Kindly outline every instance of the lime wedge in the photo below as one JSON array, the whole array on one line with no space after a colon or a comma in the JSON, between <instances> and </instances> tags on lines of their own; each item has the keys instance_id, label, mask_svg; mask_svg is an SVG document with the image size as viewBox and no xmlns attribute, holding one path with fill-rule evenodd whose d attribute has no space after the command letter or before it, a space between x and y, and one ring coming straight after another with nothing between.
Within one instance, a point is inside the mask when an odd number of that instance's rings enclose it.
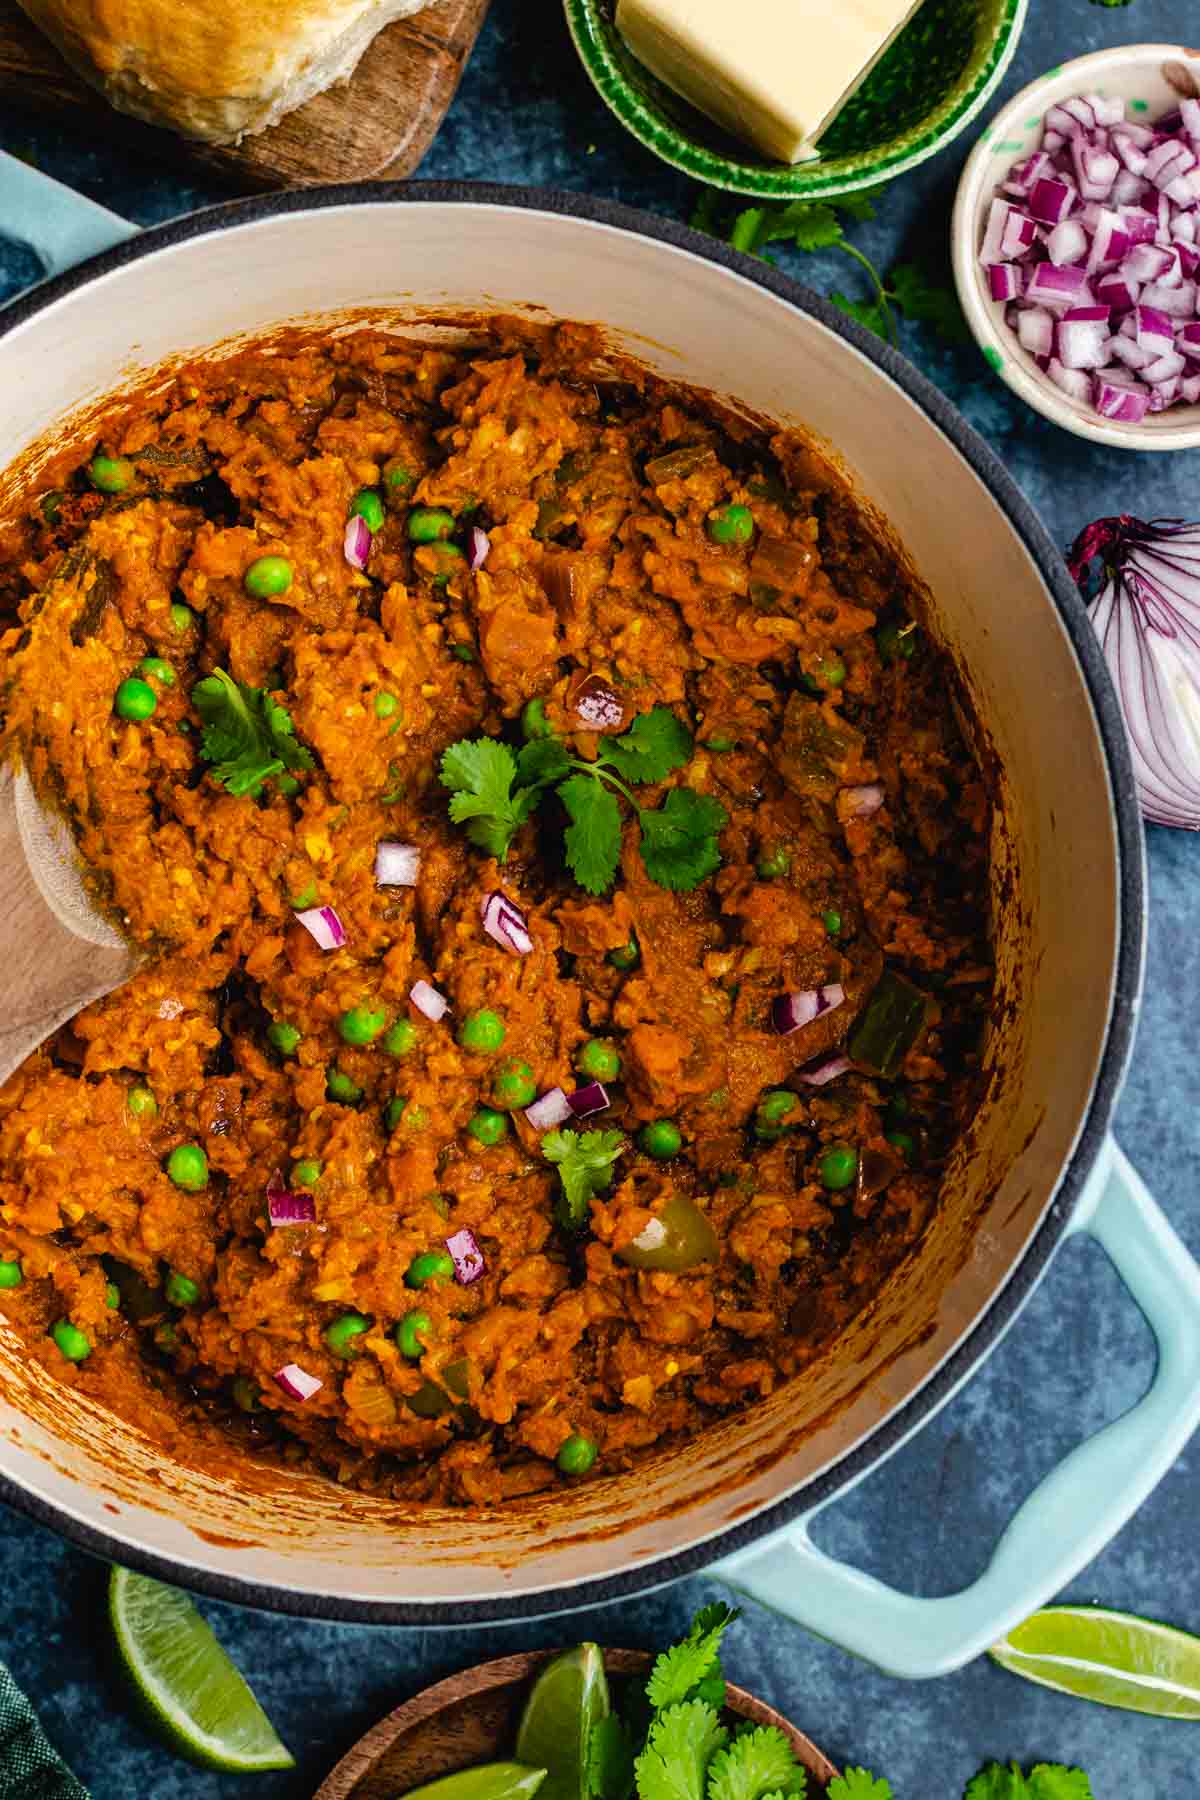
<instances>
[{"instance_id":1,"label":"lime wedge","mask_svg":"<svg viewBox=\"0 0 1200 1800\"><path fill-rule=\"evenodd\" d=\"M537 1678L522 1714L516 1742L516 1756L520 1762L549 1770L538 1800L588 1800L587 1757L588 1741L593 1724L609 1715L610 1700L602 1653L594 1643L584 1643L552 1660Z\"/></svg>"},{"instance_id":2,"label":"lime wedge","mask_svg":"<svg viewBox=\"0 0 1200 1800\"><path fill-rule=\"evenodd\" d=\"M403 1800L531 1800L546 1780L546 1770L516 1762L496 1762L461 1770L407 1792Z\"/></svg>"},{"instance_id":3,"label":"lime wedge","mask_svg":"<svg viewBox=\"0 0 1200 1800\"><path fill-rule=\"evenodd\" d=\"M174 1750L205 1766L234 1773L290 1768L295 1761L277 1735L249 1687L189 1598L169 1586L119 1567L112 1568L109 1589L109 1613L120 1654L129 1675L157 1725Z\"/></svg>"},{"instance_id":4,"label":"lime wedge","mask_svg":"<svg viewBox=\"0 0 1200 1800\"><path fill-rule=\"evenodd\" d=\"M1174 1628L1119 1612L1087 1607L1058 1606L1043 1609L1021 1624L991 1650L991 1657L1003 1667L1043 1686L1116 1708L1178 1719L1200 1720L1200 1638Z\"/></svg>"}]
</instances>

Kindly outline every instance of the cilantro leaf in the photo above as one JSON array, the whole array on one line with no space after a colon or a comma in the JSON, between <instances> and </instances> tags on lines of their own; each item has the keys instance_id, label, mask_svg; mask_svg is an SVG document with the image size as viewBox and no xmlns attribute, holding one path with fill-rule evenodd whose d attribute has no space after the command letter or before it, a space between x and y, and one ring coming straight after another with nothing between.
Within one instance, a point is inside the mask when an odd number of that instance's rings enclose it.
<instances>
[{"instance_id":1,"label":"cilantro leaf","mask_svg":"<svg viewBox=\"0 0 1200 1800\"><path fill-rule=\"evenodd\" d=\"M883 183L874 188L840 196L832 203L842 212L859 222L869 222L877 216L875 202L886 192L887 184Z\"/></svg>"},{"instance_id":2,"label":"cilantro leaf","mask_svg":"<svg viewBox=\"0 0 1200 1800\"><path fill-rule=\"evenodd\" d=\"M970 341L971 335L954 289L947 283L934 281L916 263L898 264L889 277L888 294L892 303L908 320L930 324L941 338L950 343L965 343Z\"/></svg>"},{"instance_id":3,"label":"cilantro leaf","mask_svg":"<svg viewBox=\"0 0 1200 1800\"><path fill-rule=\"evenodd\" d=\"M668 706L656 705L652 710L637 717L628 732L602 746L597 760L614 768L626 781L639 784L660 782L676 770L685 766L692 756L694 741L691 733Z\"/></svg>"},{"instance_id":4,"label":"cilantro leaf","mask_svg":"<svg viewBox=\"0 0 1200 1800\"><path fill-rule=\"evenodd\" d=\"M225 671L219 668L192 688L191 700L204 723L200 754L213 765L212 775L236 797L259 795L264 781L287 770L314 768L313 754L296 740L290 713L262 690L236 681Z\"/></svg>"},{"instance_id":5,"label":"cilantro leaf","mask_svg":"<svg viewBox=\"0 0 1200 1800\"><path fill-rule=\"evenodd\" d=\"M1029 1791L1021 1771L1015 1763L1008 1768L994 1762L985 1768L968 1784L963 1800L1029 1800Z\"/></svg>"},{"instance_id":6,"label":"cilantro leaf","mask_svg":"<svg viewBox=\"0 0 1200 1800\"><path fill-rule=\"evenodd\" d=\"M1089 1779L1084 1771L1062 1765L1039 1764L1033 1768L1028 1779L1032 1800L1094 1800Z\"/></svg>"},{"instance_id":7,"label":"cilantro leaf","mask_svg":"<svg viewBox=\"0 0 1200 1800\"><path fill-rule=\"evenodd\" d=\"M805 1772L798 1766L788 1739L776 1727L759 1727L739 1735L733 1743L713 1756L708 1773L708 1800L764 1800L771 1794L803 1796L806 1784Z\"/></svg>"},{"instance_id":8,"label":"cilantro leaf","mask_svg":"<svg viewBox=\"0 0 1200 1800\"><path fill-rule=\"evenodd\" d=\"M832 205L810 202L792 202L767 222L761 241L766 242L791 240L799 250L809 253L838 246L844 237L843 229Z\"/></svg>"},{"instance_id":9,"label":"cilantro leaf","mask_svg":"<svg viewBox=\"0 0 1200 1800\"><path fill-rule=\"evenodd\" d=\"M724 1633L741 1614L721 1603L717 1603L703 1609L697 1614L685 1639L660 1654L654 1664L646 1689L647 1698L658 1711L691 1697L698 1686L715 1675L720 1675L719 1650Z\"/></svg>"},{"instance_id":10,"label":"cilantro leaf","mask_svg":"<svg viewBox=\"0 0 1200 1800\"><path fill-rule=\"evenodd\" d=\"M595 1721L589 1732L587 1748L587 1774L589 1793L597 1800L629 1800L634 1788L635 1760L633 1740L628 1728L618 1716L612 1715Z\"/></svg>"},{"instance_id":11,"label":"cilantro leaf","mask_svg":"<svg viewBox=\"0 0 1200 1800\"><path fill-rule=\"evenodd\" d=\"M621 815L615 796L591 775L574 774L556 790L572 821L565 834L566 860L579 884L592 894L602 894L611 886L619 863L621 844Z\"/></svg>"},{"instance_id":12,"label":"cilantro leaf","mask_svg":"<svg viewBox=\"0 0 1200 1800\"><path fill-rule=\"evenodd\" d=\"M704 1800L706 1770L710 1758L728 1742L728 1733L720 1724L716 1709L700 1701L686 1701L671 1707L657 1716L651 1728L647 1745L635 1763L640 1800Z\"/></svg>"},{"instance_id":13,"label":"cilantro leaf","mask_svg":"<svg viewBox=\"0 0 1200 1800\"><path fill-rule=\"evenodd\" d=\"M615 1130L589 1131L581 1135L570 1129L549 1132L541 1140L542 1155L549 1161L557 1165L562 1189L558 1211L560 1223L568 1230L581 1230L587 1223L589 1206L593 1194L607 1188L611 1180L612 1166L625 1148L625 1139Z\"/></svg>"},{"instance_id":14,"label":"cilantro leaf","mask_svg":"<svg viewBox=\"0 0 1200 1800\"><path fill-rule=\"evenodd\" d=\"M638 817L642 832L640 851L648 875L655 883L673 891L690 891L721 866L717 835L729 818L724 808L715 799L686 788L673 789L657 812L639 808Z\"/></svg>"},{"instance_id":15,"label":"cilantro leaf","mask_svg":"<svg viewBox=\"0 0 1200 1800\"><path fill-rule=\"evenodd\" d=\"M463 740L449 747L442 756L439 779L452 793L448 811L454 823L466 823L469 840L501 860L506 857L514 834L531 814L538 800L536 789L512 791L517 772L516 760L508 746L494 739L485 737L474 740Z\"/></svg>"},{"instance_id":16,"label":"cilantro leaf","mask_svg":"<svg viewBox=\"0 0 1200 1800\"><path fill-rule=\"evenodd\" d=\"M571 759L563 743L555 738L545 738L525 743L517 758L517 778L522 787L549 785L567 774L571 766Z\"/></svg>"},{"instance_id":17,"label":"cilantro leaf","mask_svg":"<svg viewBox=\"0 0 1200 1800\"><path fill-rule=\"evenodd\" d=\"M827 1788L827 1800L893 1800L891 1785L885 1780L873 1777L870 1772L858 1766L845 1769L842 1775L834 1778Z\"/></svg>"},{"instance_id":18,"label":"cilantro leaf","mask_svg":"<svg viewBox=\"0 0 1200 1800\"><path fill-rule=\"evenodd\" d=\"M844 313L884 340L890 341L890 321L886 302L877 298L867 301L854 300L839 290L834 290L829 296L831 303Z\"/></svg>"}]
</instances>

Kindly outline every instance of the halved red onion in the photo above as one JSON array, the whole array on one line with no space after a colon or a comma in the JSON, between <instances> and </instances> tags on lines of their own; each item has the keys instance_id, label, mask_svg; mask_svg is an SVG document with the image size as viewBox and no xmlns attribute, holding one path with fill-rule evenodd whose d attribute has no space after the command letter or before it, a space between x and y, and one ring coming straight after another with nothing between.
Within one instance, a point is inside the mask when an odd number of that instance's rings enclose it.
<instances>
[{"instance_id":1,"label":"halved red onion","mask_svg":"<svg viewBox=\"0 0 1200 1800\"><path fill-rule=\"evenodd\" d=\"M273 1227L316 1222L316 1201L311 1193L294 1193L285 1189L281 1174L277 1171L272 1174L266 1189L269 1223Z\"/></svg>"},{"instance_id":2,"label":"halved red onion","mask_svg":"<svg viewBox=\"0 0 1200 1800\"><path fill-rule=\"evenodd\" d=\"M468 1286L480 1279L486 1271L486 1261L474 1233L468 1228L464 1227L445 1240L446 1248L454 1262L455 1276L460 1285Z\"/></svg>"},{"instance_id":3,"label":"halved red onion","mask_svg":"<svg viewBox=\"0 0 1200 1800\"><path fill-rule=\"evenodd\" d=\"M525 916L500 890L494 890L483 901L481 907L482 920L485 932L510 953L520 955L529 955L534 947Z\"/></svg>"},{"instance_id":4,"label":"halved red onion","mask_svg":"<svg viewBox=\"0 0 1200 1800\"><path fill-rule=\"evenodd\" d=\"M562 1088L556 1086L545 1093L524 1109L524 1115L534 1131L543 1132L552 1130L574 1116L570 1100Z\"/></svg>"},{"instance_id":5,"label":"halved red onion","mask_svg":"<svg viewBox=\"0 0 1200 1800\"><path fill-rule=\"evenodd\" d=\"M291 1363L276 1371L273 1378L287 1396L301 1402L307 1401L322 1388L323 1382L318 1378L308 1373L295 1363Z\"/></svg>"},{"instance_id":6,"label":"halved red onion","mask_svg":"<svg viewBox=\"0 0 1200 1800\"><path fill-rule=\"evenodd\" d=\"M853 1063L842 1053L835 1053L809 1063L795 1072L794 1078L807 1085L820 1088L853 1068Z\"/></svg>"},{"instance_id":7,"label":"halved red onion","mask_svg":"<svg viewBox=\"0 0 1200 1800\"><path fill-rule=\"evenodd\" d=\"M873 783L849 788L842 791L848 817L867 818L878 812L884 803L885 793L881 784Z\"/></svg>"},{"instance_id":8,"label":"halved red onion","mask_svg":"<svg viewBox=\"0 0 1200 1800\"><path fill-rule=\"evenodd\" d=\"M410 1000L422 1015L433 1022L439 1022L449 1010L449 1002L444 996L423 979L419 979L410 990Z\"/></svg>"},{"instance_id":9,"label":"halved red onion","mask_svg":"<svg viewBox=\"0 0 1200 1800\"><path fill-rule=\"evenodd\" d=\"M841 984L834 983L816 989L776 997L772 1005L772 1025L778 1035L788 1035L843 1004L846 995Z\"/></svg>"},{"instance_id":10,"label":"halved red onion","mask_svg":"<svg viewBox=\"0 0 1200 1800\"><path fill-rule=\"evenodd\" d=\"M344 559L354 568L361 571L366 569L372 544L372 534L365 520L360 515L354 514L347 522L344 535Z\"/></svg>"},{"instance_id":11,"label":"halved red onion","mask_svg":"<svg viewBox=\"0 0 1200 1800\"><path fill-rule=\"evenodd\" d=\"M346 934L337 912L331 907L318 907L295 912L293 917L310 935L322 951L340 950L346 943Z\"/></svg>"},{"instance_id":12,"label":"halved red onion","mask_svg":"<svg viewBox=\"0 0 1200 1800\"><path fill-rule=\"evenodd\" d=\"M385 840L378 843L375 860L375 879L377 887L415 887L418 880L421 856L420 849L414 845Z\"/></svg>"},{"instance_id":13,"label":"halved red onion","mask_svg":"<svg viewBox=\"0 0 1200 1800\"><path fill-rule=\"evenodd\" d=\"M480 527L474 526L471 530L469 540L469 569L474 573L484 565L490 550L490 537Z\"/></svg>"},{"instance_id":14,"label":"halved red onion","mask_svg":"<svg viewBox=\"0 0 1200 1800\"><path fill-rule=\"evenodd\" d=\"M611 1102L606 1090L599 1081L592 1081L581 1087L567 1097L567 1102L572 1114L577 1118L584 1118L607 1109Z\"/></svg>"}]
</instances>

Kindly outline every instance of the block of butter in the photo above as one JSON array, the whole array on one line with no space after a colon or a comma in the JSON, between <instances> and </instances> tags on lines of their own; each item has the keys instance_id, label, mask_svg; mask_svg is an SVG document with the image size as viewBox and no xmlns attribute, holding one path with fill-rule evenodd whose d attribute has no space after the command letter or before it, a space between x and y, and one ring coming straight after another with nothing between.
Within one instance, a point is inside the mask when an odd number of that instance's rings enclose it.
<instances>
[{"instance_id":1,"label":"block of butter","mask_svg":"<svg viewBox=\"0 0 1200 1800\"><path fill-rule=\"evenodd\" d=\"M661 80L734 135L756 146L767 157L791 164L813 156L821 134L920 4L920 0L618 0L616 26L634 54Z\"/></svg>"}]
</instances>

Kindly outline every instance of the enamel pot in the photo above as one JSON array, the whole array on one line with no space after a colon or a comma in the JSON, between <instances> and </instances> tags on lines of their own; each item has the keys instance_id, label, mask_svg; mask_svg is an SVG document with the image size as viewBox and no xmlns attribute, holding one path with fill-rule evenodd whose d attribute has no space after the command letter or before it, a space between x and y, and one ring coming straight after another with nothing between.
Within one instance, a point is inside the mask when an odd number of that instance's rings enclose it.
<instances>
[{"instance_id":1,"label":"enamel pot","mask_svg":"<svg viewBox=\"0 0 1200 1800\"><path fill-rule=\"evenodd\" d=\"M650 367L827 440L929 587L929 623L954 656L998 769L993 926L1004 1002L989 1039L989 1092L956 1156L922 1246L825 1356L769 1399L647 1464L635 1477L591 1479L555 1496L471 1516L366 1500L322 1479L245 1464L221 1479L166 1457L136 1429L30 1367L13 1335L0 1329L0 1490L9 1501L96 1552L217 1596L314 1617L435 1626L532 1616L637 1592L701 1568L899 1675L934 1675L966 1662L1065 1584L1124 1522L1178 1456L1200 1417L1200 1273L1107 1132L1134 1028L1143 958L1144 847L1119 709L1079 598L1047 536L992 453L909 364L773 269L669 223L577 197L494 188L384 185L286 195L215 208L143 234L15 162L0 158L0 225L39 252L50 278L0 314L0 468L74 413L165 359L294 320L363 312L390 323L486 309L594 321ZM945 1599L911 1599L821 1554L807 1534L810 1518L916 1431L988 1355L1072 1232L1097 1237L1159 1338L1158 1373L1138 1406L1072 1453L1023 1504L976 1584Z\"/></svg>"}]
</instances>

